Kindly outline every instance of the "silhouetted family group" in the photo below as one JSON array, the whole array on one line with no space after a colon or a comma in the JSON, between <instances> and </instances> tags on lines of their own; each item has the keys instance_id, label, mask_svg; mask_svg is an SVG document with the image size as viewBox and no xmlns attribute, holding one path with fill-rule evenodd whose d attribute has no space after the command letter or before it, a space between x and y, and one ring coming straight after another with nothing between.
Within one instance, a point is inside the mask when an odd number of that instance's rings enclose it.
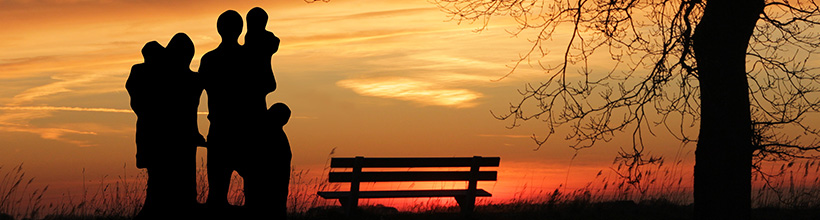
<instances>
[{"instance_id":1,"label":"silhouetted family group","mask_svg":"<svg viewBox=\"0 0 820 220\"><path fill-rule=\"evenodd\" d=\"M199 217L218 219L242 217L284 219L286 215L291 156L290 146L283 128L292 114L287 105L279 102L267 108L266 96L277 88L271 65L272 55L277 52L280 41L274 34L266 30L268 15L263 9L257 7L250 10L246 16L247 26L244 45L237 43L244 26L242 16L234 10L225 11L217 18L217 30L222 39L222 43L202 56L198 73L189 69L195 50L192 40L184 33L175 34L165 47L154 41L148 42L142 49L144 63L134 65L125 86L131 99L131 106L137 117L136 133L137 167L147 169L148 179L145 202L142 211L137 215L137 219L189 219ZM208 198L204 205L197 203L196 160L197 146L207 147ZM244 179L244 207L233 207L228 202L228 193L233 170ZM207 140L198 132L197 115L200 98L203 90L207 93L209 127Z\"/></svg>"}]
</instances>

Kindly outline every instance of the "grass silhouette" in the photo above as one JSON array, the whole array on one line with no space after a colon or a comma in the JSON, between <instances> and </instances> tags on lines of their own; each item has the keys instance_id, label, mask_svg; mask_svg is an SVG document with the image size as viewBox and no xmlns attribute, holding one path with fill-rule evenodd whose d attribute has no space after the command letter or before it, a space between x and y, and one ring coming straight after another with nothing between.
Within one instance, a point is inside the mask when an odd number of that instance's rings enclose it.
<instances>
[{"instance_id":1,"label":"grass silhouette","mask_svg":"<svg viewBox=\"0 0 820 220\"><path fill-rule=\"evenodd\" d=\"M9 213L19 213L20 217L33 218L37 216L43 211L44 207L41 202L44 194L48 189L47 186L41 189L37 188L31 188L34 178L32 177L26 177L25 173L23 169L23 163L9 169L0 164L0 174L2 174L2 179L0 179L0 219L13 217Z\"/></svg>"},{"instance_id":2,"label":"grass silhouette","mask_svg":"<svg viewBox=\"0 0 820 220\"><path fill-rule=\"evenodd\" d=\"M477 219L692 219L691 188L685 184L687 180L676 171L677 166L659 166L643 168L644 182L636 183L619 177L616 172L600 172L595 179L581 188L571 189L563 186L551 191L537 191L522 187L511 200L500 202L479 199L476 206ZM20 164L12 167L0 166L0 214L0 219L68 219L132 219L141 208L144 200L146 174L142 172L127 175L125 165L122 174L113 178L106 176L87 182L83 173L83 189L80 195L64 193L60 202L44 205L43 196L49 187L37 188L32 186L36 178L26 176L24 166ZM753 219L818 219L820 215L820 162L808 160L781 164L775 163L768 164L767 172L757 172L754 181ZM324 168L319 175L312 175L311 170L292 169L288 207L291 219L303 220L320 219L332 219L342 217L335 200L322 199L316 195L316 191L331 191L340 189L338 184L329 184L326 178L330 168ZM427 202L421 201L407 211L399 212L393 208L378 205L378 200L364 205L362 219L460 219L457 205L437 202ZM242 179L234 176L229 200L235 205L242 205L244 198L241 187ZM203 166L198 171L198 201L203 202L207 197L206 173Z\"/></svg>"}]
</instances>

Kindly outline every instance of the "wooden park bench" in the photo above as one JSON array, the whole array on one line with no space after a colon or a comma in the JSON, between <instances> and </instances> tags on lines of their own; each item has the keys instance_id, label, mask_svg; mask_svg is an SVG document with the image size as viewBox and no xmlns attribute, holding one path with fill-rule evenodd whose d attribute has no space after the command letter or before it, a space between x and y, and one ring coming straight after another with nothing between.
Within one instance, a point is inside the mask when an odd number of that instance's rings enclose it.
<instances>
[{"instance_id":1,"label":"wooden park bench","mask_svg":"<svg viewBox=\"0 0 820 220\"><path fill-rule=\"evenodd\" d=\"M460 207L462 214L470 215L474 210L476 197L489 197L493 195L482 189L477 189L477 181L497 181L497 171L480 171L480 167L499 167L500 157L432 157L410 158L367 158L359 156L352 158L332 158L330 168L352 168L351 172L330 172L328 178L330 182L350 182L350 191L317 192L320 196L326 199L338 199L346 214L350 215L358 206L358 200L362 198L401 198L424 197L454 197ZM467 189L419 190L370 191L360 191L360 182L404 182L406 181L412 182L419 181L468 181ZM363 168L456 168L458 167L469 167L470 171L362 171Z\"/></svg>"}]
</instances>

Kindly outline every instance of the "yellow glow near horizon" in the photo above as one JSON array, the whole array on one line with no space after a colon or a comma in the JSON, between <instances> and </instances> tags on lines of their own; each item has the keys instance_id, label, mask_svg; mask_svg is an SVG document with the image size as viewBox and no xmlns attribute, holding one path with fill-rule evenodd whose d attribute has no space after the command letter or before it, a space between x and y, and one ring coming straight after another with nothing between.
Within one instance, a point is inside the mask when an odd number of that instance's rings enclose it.
<instances>
[{"instance_id":1,"label":"yellow glow near horizon","mask_svg":"<svg viewBox=\"0 0 820 220\"><path fill-rule=\"evenodd\" d=\"M473 101L483 96L481 93L465 89L446 89L433 83L404 78L388 78L386 79L349 79L336 82L339 86L351 89L360 95L399 99L416 102L425 105L437 105L462 108L465 107L473 107L477 105Z\"/></svg>"}]
</instances>

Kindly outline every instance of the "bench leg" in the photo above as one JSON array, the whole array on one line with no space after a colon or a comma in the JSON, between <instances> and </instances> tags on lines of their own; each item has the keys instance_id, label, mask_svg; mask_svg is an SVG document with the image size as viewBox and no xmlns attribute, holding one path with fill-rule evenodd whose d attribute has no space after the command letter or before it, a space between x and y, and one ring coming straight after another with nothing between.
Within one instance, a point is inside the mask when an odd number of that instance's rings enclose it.
<instances>
[{"instance_id":1,"label":"bench leg","mask_svg":"<svg viewBox=\"0 0 820 220\"><path fill-rule=\"evenodd\" d=\"M474 210L475 206L475 197L463 196L457 196L455 198L460 207L460 210L462 214L468 217L471 216Z\"/></svg>"},{"instance_id":2,"label":"bench leg","mask_svg":"<svg viewBox=\"0 0 820 220\"><path fill-rule=\"evenodd\" d=\"M350 201L353 200L351 197L346 197L344 198L339 198L338 200L341 205L345 215L349 217L353 216L354 212L355 212L358 205L358 199L354 200L356 201Z\"/></svg>"},{"instance_id":3,"label":"bench leg","mask_svg":"<svg viewBox=\"0 0 820 220\"><path fill-rule=\"evenodd\" d=\"M339 198L338 200L342 208L345 209L348 205L349 207L348 200L347 198L346 198Z\"/></svg>"}]
</instances>

